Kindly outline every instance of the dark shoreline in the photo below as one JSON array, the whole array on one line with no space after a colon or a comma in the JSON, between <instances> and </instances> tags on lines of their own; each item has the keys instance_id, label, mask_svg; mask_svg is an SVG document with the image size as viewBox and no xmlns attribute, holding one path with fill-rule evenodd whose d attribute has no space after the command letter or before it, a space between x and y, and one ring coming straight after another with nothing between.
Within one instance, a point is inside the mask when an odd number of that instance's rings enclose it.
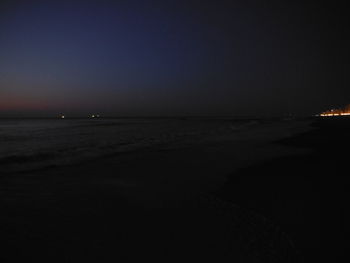
<instances>
[{"instance_id":1,"label":"dark shoreline","mask_svg":"<svg viewBox=\"0 0 350 263\"><path fill-rule=\"evenodd\" d=\"M113 259L128 262L149 258L155 261L177 262L186 258L195 260L224 262L229 259L235 262L302 262L310 262L323 257L324 242L333 242L326 245L329 252L340 256L344 248L343 242L346 177L338 174L341 168L346 168L346 157L338 154L329 158L327 152L337 152L350 146L350 141L346 136L350 126L350 118L323 119L313 120L313 130L275 142L275 146L286 145L290 154L283 157L271 158L258 164L244 167L230 175L221 188L199 196L200 185L187 190L197 192L173 203L165 200L167 190L178 191L177 187L212 182L206 176L225 169L221 165L236 157L228 150L238 146L226 144L223 151L215 148L170 151L164 155L160 152L135 155L131 160L121 158L118 162L112 160L85 167L65 167L51 174L44 171L10 178L2 178L1 202L0 230L6 245L0 259L4 262L20 262L24 260L39 262L108 262ZM141 200L147 197L165 201L148 207L131 199L132 194ZM135 181L142 182L143 188L123 180L123 174L135 176ZM197 159L208 161L208 171L196 174L197 168L206 165L193 162ZM310 148L312 152L296 154L293 148ZM334 240L323 240L324 233L332 233ZM266 150L274 152L276 148L271 147ZM250 149L256 150L259 144ZM168 186L164 190L160 191L163 186ZM169 177L162 177L164 172Z\"/></svg>"}]
</instances>

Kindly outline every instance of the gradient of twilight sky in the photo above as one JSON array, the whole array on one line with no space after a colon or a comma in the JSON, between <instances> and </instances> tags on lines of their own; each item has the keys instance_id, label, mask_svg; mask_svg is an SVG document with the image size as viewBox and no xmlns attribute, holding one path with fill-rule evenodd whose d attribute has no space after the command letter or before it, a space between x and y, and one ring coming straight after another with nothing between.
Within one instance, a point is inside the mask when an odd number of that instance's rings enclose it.
<instances>
[{"instance_id":1,"label":"gradient of twilight sky","mask_svg":"<svg viewBox=\"0 0 350 263\"><path fill-rule=\"evenodd\" d=\"M336 3L325 5L308 1L260 1L256 0L236 1L109 1L13 1L0 2L0 116L51 116L62 112L76 116L96 112L106 115L122 116L143 115L256 115L313 114L331 107L339 107L350 103L348 37L348 18L344 7Z\"/></svg>"}]
</instances>

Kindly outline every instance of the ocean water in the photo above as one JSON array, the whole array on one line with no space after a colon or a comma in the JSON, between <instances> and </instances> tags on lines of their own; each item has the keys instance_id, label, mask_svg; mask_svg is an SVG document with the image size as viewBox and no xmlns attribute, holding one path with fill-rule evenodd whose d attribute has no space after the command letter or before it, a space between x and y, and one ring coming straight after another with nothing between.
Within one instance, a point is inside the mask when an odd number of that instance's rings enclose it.
<instances>
[{"instance_id":1,"label":"ocean water","mask_svg":"<svg viewBox=\"0 0 350 263\"><path fill-rule=\"evenodd\" d=\"M22 172L63 165L68 165L91 160L102 157L115 155L150 148L162 148L183 147L192 144L207 142L218 136L230 134L259 125L260 121L251 119L197 118L142 118L138 119L134 118L106 119L26 119L0 120L0 173Z\"/></svg>"}]
</instances>

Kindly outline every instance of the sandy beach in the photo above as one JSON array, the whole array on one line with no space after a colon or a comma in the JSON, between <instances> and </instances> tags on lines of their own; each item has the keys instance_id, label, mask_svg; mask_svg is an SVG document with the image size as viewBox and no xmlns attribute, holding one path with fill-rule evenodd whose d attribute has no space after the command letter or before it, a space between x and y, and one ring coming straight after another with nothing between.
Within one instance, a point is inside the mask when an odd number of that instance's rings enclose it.
<instances>
[{"instance_id":1,"label":"sandy beach","mask_svg":"<svg viewBox=\"0 0 350 263\"><path fill-rule=\"evenodd\" d=\"M187 259L245 262L302 262L320 256L323 231L331 223L335 240L331 245L338 241L340 247L343 225L345 178L339 169L345 165L345 156L336 153L330 157L327 153L337 151L349 144L345 131L349 124L348 119L323 120L317 119L306 119L275 122L241 134L217 136L202 143L180 145L168 145L162 148L141 150L78 164L28 172L9 174L1 177L1 224L2 240L6 245L2 254L2 262L17 262L28 259L37 261L56 262L107 262L118 260L122 262L150 259L155 261L176 262ZM330 184L329 175L334 179Z\"/></svg>"},{"instance_id":2,"label":"sandy beach","mask_svg":"<svg viewBox=\"0 0 350 263\"><path fill-rule=\"evenodd\" d=\"M43 1L1 0L0 9L0 263L81 263L146 262L277 263L346 262L349 207L348 153L350 146L350 66L349 10L345 1L321 1L171 0L163 1L57 0Z\"/></svg>"}]
</instances>

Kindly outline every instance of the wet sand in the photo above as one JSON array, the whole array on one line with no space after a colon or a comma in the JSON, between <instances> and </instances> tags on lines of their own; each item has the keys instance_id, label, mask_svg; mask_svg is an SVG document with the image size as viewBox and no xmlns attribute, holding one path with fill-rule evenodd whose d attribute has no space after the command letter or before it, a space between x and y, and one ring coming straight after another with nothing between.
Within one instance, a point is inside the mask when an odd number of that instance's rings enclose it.
<instances>
[{"instance_id":1,"label":"wet sand","mask_svg":"<svg viewBox=\"0 0 350 263\"><path fill-rule=\"evenodd\" d=\"M61 262L109 262L115 260L126 262L149 259L169 262L189 259L246 262L297 262L312 255L320 256L320 227L325 228L322 221L325 217L333 223L342 219L341 189L345 187L333 166L342 161L336 155L332 162L320 162L320 156L326 157L323 147L319 147L320 143L330 150L338 149L346 140L341 140L339 136L331 138L328 132L349 127L348 122L344 121L334 128L334 124L316 120L314 130L288 139L282 138L308 130L305 123L299 128L276 127L272 130L268 129L245 139L220 138L204 145L134 153L80 165L1 177L1 225L2 239L6 245L2 254L2 262L40 261ZM335 229L341 230L342 224L335 224ZM331 171L336 177L328 178ZM325 205L330 213L324 213ZM323 191L327 185L328 195Z\"/></svg>"},{"instance_id":2,"label":"wet sand","mask_svg":"<svg viewBox=\"0 0 350 263\"><path fill-rule=\"evenodd\" d=\"M231 175L227 183L219 192L219 196L225 200L231 201L247 209L255 211L269 218L283 229L293 241L295 245L304 258L306 262L323 259L329 256L333 261L340 262L345 254L345 238L348 227L346 223L349 219L349 213L348 200L349 196L348 159L347 152L350 146L350 117L330 118L315 119L313 125L314 129L290 138L276 141L276 143L293 147L312 149L308 153L277 158L261 164L244 168Z\"/></svg>"}]
</instances>

